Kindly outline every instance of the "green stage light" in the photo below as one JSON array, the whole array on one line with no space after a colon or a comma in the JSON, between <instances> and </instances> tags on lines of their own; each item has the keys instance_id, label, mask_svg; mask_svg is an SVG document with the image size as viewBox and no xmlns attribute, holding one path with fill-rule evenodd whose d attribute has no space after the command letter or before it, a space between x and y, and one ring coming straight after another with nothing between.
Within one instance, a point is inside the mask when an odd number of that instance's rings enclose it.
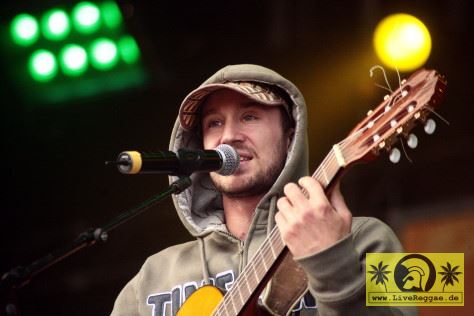
<instances>
[{"instance_id":1,"label":"green stage light","mask_svg":"<svg viewBox=\"0 0 474 316\"><path fill-rule=\"evenodd\" d=\"M74 44L68 44L61 50L60 55L60 64L63 71L66 75L77 76L85 72L88 66L87 54L84 48L78 45Z\"/></svg>"},{"instance_id":2,"label":"green stage light","mask_svg":"<svg viewBox=\"0 0 474 316\"><path fill-rule=\"evenodd\" d=\"M122 24L123 19L122 14L119 8L115 2L113 1L107 1L101 4L101 14L104 23L107 27L112 29L117 28Z\"/></svg>"},{"instance_id":3,"label":"green stage light","mask_svg":"<svg viewBox=\"0 0 474 316\"><path fill-rule=\"evenodd\" d=\"M74 25L78 32L85 34L90 34L98 30L100 26L100 13L99 9L95 4L88 2L80 2L74 7L72 12L73 20Z\"/></svg>"},{"instance_id":4,"label":"green stage light","mask_svg":"<svg viewBox=\"0 0 474 316\"><path fill-rule=\"evenodd\" d=\"M119 39L118 44L118 48L121 56L125 63L130 64L136 63L139 60L140 56L140 50L135 40L132 36L128 35L126 35Z\"/></svg>"},{"instance_id":5,"label":"green stage light","mask_svg":"<svg viewBox=\"0 0 474 316\"><path fill-rule=\"evenodd\" d=\"M60 9L52 9L45 13L42 19L42 28L43 34L47 39L52 40L61 40L65 38L69 35L70 31L70 22L66 12Z\"/></svg>"},{"instance_id":6,"label":"green stage light","mask_svg":"<svg viewBox=\"0 0 474 316\"><path fill-rule=\"evenodd\" d=\"M39 81L48 81L52 79L57 73L58 66L55 58L53 54L46 50L42 49L36 51L31 55L29 63L29 69L30 73L34 80Z\"/></svg>"},{"instance_id":7,"label":"green stage light","mask_svg":"<svg viewBox=\"0 0 474 316\"><path fill-rule=\"evenodd\" d=\"M38 24L35 18L28 14L18 14L12 21L10 27L10 31L12 38L15 43L19 45L26 46L33 44L37 40L39 36L39 29Z\"/></svg>"},{"instance_id":8,"label":"green stage light","mask_svg":"<svg viewBox=\"0 0 474 316\"><path fill-rule=\"evenodd\" d=\"M100 38L96 40L91 44L91 62L94 67L100 70L109 70L117 64L118 60L118 53L116 44L112 40L105 38Z\"/></svg>"}]
</instances>

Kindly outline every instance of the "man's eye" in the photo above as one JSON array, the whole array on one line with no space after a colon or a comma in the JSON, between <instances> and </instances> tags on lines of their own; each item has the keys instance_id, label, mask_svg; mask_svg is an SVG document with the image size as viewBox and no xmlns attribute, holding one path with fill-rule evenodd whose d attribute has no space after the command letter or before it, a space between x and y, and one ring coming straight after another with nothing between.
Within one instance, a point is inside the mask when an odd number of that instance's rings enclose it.
<instances>
[{"instance_id":1,"label":"man's eye","mask_svg":"<svg viewBox=\"0 0 474 316\"><path fill-rule=\"evenodd\" d=\"M210 121L206 124L207 128L211 128L218 127L222 125L222 122L218 120L212 120Z\"/></svg>"},{"instance_id":2,"label":"man's eye","mask_svg":"<svg viewBox=\"0 0 474 316\"><path fill-rule=\"evenodd\" d=\"M257 120L257 117L254 115L247 114L249 115L245 115L243 118L244 121L252 121Z\"/></svg>"}]
</instances>

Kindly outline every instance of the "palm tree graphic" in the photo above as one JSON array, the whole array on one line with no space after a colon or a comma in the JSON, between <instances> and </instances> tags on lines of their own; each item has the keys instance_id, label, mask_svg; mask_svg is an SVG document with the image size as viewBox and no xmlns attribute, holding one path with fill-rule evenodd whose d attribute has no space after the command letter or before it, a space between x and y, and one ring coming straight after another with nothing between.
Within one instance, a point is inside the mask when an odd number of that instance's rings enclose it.
<instances>
[{"instance_id":1,"label":"palm tree graphic","mask_svg":"<svg viewBox=\"0 0 474 316\"><path fill-rule=\"evenodd\" d=\"M443 292L444 292L445 286L450 284L454 286L454 281L459 282L457 275L462 274L462 272L456 271L459 267L460 266L451 267L451 263L447 262L447 266L441 266L441 268L445 271L439 272L437 273L443 276L440 282L444 282L443 288Z\"/></svg>"},{"instance_id":2,"label":"palm tree graphic","mask_svg":"<svg viewBox=\"0 0 474 316\"><path fill-rule=\"evenodd\" d=\"M388 267L388 265L383 265L383 261L382 261L378 263L378 267L371 265L371 266L373 270L369 271L368 272L374 276L371 278L371 282L372 281L376 280L376 285L380 283L384 284L385 290L387 293L387 289L385 281L389 282L388 281L388 277L385 275L391 273L391 271L385 271Z\"/></svg>"}]
</instances>

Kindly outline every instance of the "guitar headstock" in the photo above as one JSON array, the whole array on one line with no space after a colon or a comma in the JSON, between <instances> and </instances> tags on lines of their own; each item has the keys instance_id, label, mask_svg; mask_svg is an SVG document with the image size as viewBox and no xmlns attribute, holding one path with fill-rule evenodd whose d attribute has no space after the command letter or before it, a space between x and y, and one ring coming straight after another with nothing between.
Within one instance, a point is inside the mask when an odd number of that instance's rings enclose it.
<instances>
[{"instance_id":1,"label":"guitar headstock","mask_svg":"<svg viewBox=\"0 0 474 316\"><path fill-rule=\"evenodd\" d=\"M410 132L417 124L427 122L429 115L434 113L433 109L439 105L443 98L447 83L444 77L439 74L434 70L430 70L420 69L408 78L401 81L401 86L390 95L386 95L383 102L376 108L368 112L366 118L354 128L347 138L339 144L341 152L347 164L363 160L369 160L374 158L381 150L385 150L389 151L396 142L401 138L407 139Z\"/></svg>"}]
</instances>

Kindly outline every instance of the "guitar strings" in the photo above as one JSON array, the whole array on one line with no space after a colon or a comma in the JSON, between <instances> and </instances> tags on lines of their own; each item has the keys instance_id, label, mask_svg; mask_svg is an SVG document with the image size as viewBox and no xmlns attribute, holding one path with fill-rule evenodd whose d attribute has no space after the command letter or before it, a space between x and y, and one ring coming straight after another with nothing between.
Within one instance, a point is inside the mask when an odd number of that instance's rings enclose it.
<instances>
[{"instance_id":1,"label":"guitar strings","mask_svg":"<svg viewBox=\"0 0 474 316\"><path fill-rule=\"evenodd\" d=\"M375 68L376 69L380 69L382 71L387 87L382 86L378 84L375 84L375 85L387 90L393 93L393 91L387 78L387 76L385 70L382 66L378 65L373 65L369 70L369 74L371 78L373 77Z\"/></svg>"},{"instance_id":2,"label":"guitar strings","mask_svg":"<svg viewBox=\"0 0 474 316\"><path fill-rule=\"evenodd\" d=\"M450 122L438 113L431 107L427 106L426 109L430 112L432 113L445 123L445 124L450 125Z\"/></svg>"},{"instance_id":3,"label":"guitar strings","mask_svg":"<svg viewBox=\"0 0 474 316\"><path fill-rule=\"evenodd\" d=\"M370 128L366 125L360 129L356 132L350 135L340 142L338 144L341 148L345 148L347 143L353 138L357 137L358 136ZM402 97L401 93L397 95L391 96L390 99L388 106L389 107L391 108L394 103L399 100L398 99L402 98ZM381 112L378 116L373 119L372 122L376 123L379 119L385 115L385 112Z\"/></svg>"},{"instance_id":4,"label":"guitar strings","mask_svg":"<svg viewBox=\"0 0 474 316\"><path fill-rule=\"evenodd\" d=\"M261 276L269 270L265 263L265 259L271 254L273 259L281 253L279 250L275 255L275 250L273 250L272 245L278 246L282 250L285 246L281 238L278 228L275 226L270 233L268 237L268 241L265 241L260 248L259 248L249 264L245 267L241 273L243 277L237 279L233 286L234 290L230 290L224 297L224 298L216 309L216 313L221 313L224 309L228 311L228 306L225 302L230 300L235 311L235 304L240 302L235 300L239 298L242 305L245 303L243 300L241 291L243 286L242 284L246 281L248 285L248 280L247 276L251 274L251 269L255 274L255 280L260 283L259 275ZM330 152L325 158L313 176L317 176L321 177L321 166L327 165L334 166L336 162L333 153L331 156L332 148ZM244 282L244 276L246 279ZM278 240L279 246L277 243Z\"/></svg>"},{"instance_id":5,"label":"guitar strings","mask_svg":"<svg viewBox=\"0 0 474 316\"><path fill-rule=\"evenodd\" d=\"M260 248L259 248L249 264L245 267L241 273L244 276L237 279L232 288L225 296L218 306L215 311L217 315L225 310L227 314L229 306L226 302L231 301L232 306L236 311L236 303L240 303L243 307L244 303L241 290L242 290L245 276L247 284L249 283L247 276L249 277L252 269L255 274L255 279L257 284L260 282L259 275L261 276L269 270L265 263L265 257L267 257L271 254L274 259L275 255L278 256L285 245L281 238L281 235L276 225L270 233L268 237L268 241L265 241ZM321 178L321 172L323 172L324 165L327 165L326 170L329 168L337 170L335 155L331 153L335 150L331 149L329 153L325 158L313 176ZM280 250L276 255L271 245L279 246ZM241 299L238 302L237 299Z\"/></svg>"},{"instance_id":6,"label":"guitar strings","mask_svg":"<svg viewBox=\"0 0 474 316\"><path fill-rule=\"evenodd\" d=\"M271 231L268 237L269 242L264 242L260 248L257 251L251 262L242 270L241 274L245 276L249 275L251 268L257 273L262 272L261 268L264 268L264 258L257 255L260 254L267 256L271 253L273 255L274 250L272 250L272 243L276 245L276 241L279 239L280 244L280 248L284 248L284 244L279 233L279 231L276 226L271 230ZM219 312L226 308L225 303L226 300L231 300L235 302L237 296L236 292L241 290L243 281L243 277L237 279L233 286L237 290L230 290L225 296L223 301L219 305L216 310L216 312ZM328 165L332 169L336 162L334 154L330 155L333 149L331 149L330 153L327 155L313 176L321 177L322 170L321 166ZM261 263L261 266L256 264ZM266 273L266 270L262 271ZM258 283L259 281L257 277Z\"/></svg>"},{"instance_id":7,"label":"guitar strings","mask_svg":"<svg viewBox=\"0 0 474 316\"><path fill-rule=\"evenodd\" d=\"M349 141L353 138L357 136L369 128L365 126L358 131L350 135L342 141L338 143L342 147L346 147L342 144ZM390 100L388 105L391 109L391 106L404 96L400 93L398 94L390 96ZM377 65L370 68L370 76L372 77L374 68L381 69L388 84L388 81L383 67ZM446 123L449 124L447 120L442 117L431 108L430 107L426 107L429 111L433 113ZM377 122L386 112L381 112L372 122ZM398 68L396 70L399 82L399 88L403 87L402 86L401 80ZM431 88L429 85L420 89L420 92L424 92L426 90ZM389 91L393 93L393 92L385 87L375 84Z\"/></svg>"},{"instance_id":8,"label":"guitar strings","mask_svg":"<svg viewBox=\"0 0 474 316\"><path fill-rule=\"evenodd\" d=\"M340 146L340 149L345 149L349 146L352 139L357 137L364 132L370 128L366 125L360 129L354 133L353 133L337 144ZM391 106L404 96L400 93L395 95L391 95L388 105L391 109ZM373 71L377 68L377 69L381 69L387 82L389 86L385 71L381 66L377 65L370 69L371 76L373 75ZM321 173L325 171L325 168L320 169L318 168L313 176L321 177ZM331 155L327 155L324 161L323 159L322 165L326 162L330 162L335 158ZM374 118L373 122L379 121L385 114L385 112L381 112L378 116ZM400 75L397 68L396 70L399 81L399 88L402 87ZM422 92L427 89L432 88L428 86L419 90ZM439 116L436 112L432 112ZM427 109L432 111L430 108ZM445 121L447 120L442 119Z\"/></svg>"},{"instance_id":9,"label":"guitar strings","mask_svg":"<svg viewBox=\"0 0 474 316\"><path fill-rule=\"evenodd\" d=\"M244 276L248 285L248 277L251 269L253 269L257 283L260 282L258 275L267 272L269 267L266 267L265 260L265 256L267 256L271 253L274 258L276 256L272 247L272 242L275 246L277 241L279 241L281 250L285 246L277 226L275 226L271 231L267 239L257 251L249 264L242 270L241 274L243 277L237 279L232 288L224 297L224 298L215 309L216 316L225 309L228 315L228 306L226 306L226 301L231 301L232 306L236 309L235 302L235 298L239 295L241 305L243 306L244 304L241 290ZM326 176L326 172L328 168L332 168L336 165L336 170L339 167L332 148L321 164L312 176L318 178L322 178L322 172ZM346 149L350 144L349 142L354 138L366 131L369 127L366 125L337 144L342 148L340 149ZM392 97L389 103L389 107L400 98L402 97L401 94ZM426 107L428 110L436 115L446 123L450 123L429 107ZM383 112L373 120L377 122L385 113ZM426 90L431 87L423 87L420 91ZM235 291L231 290L235 288L237 289ZM323 168L325 164L327 168ZM385 78L385 72L383 70Z\"/></svg>"},{"instance_id":10,"label":"guitar strings","mask_svg":"<svg viewBox=\"0 0 474 316\"><path fill-rule=\"evenodd\" d=\"M358 136L362 133L369 129L368 125L366 125L360 129L356 132L350 135L346 138L337 144L340 146L341 150L346 148L350 145L349 142L354 138ZM438 114L432 108L427 106L426 109L433 113L446 123L449 124L449 122ZM399 94L398 95L391 97L391 102L390 100L389 106L400 99L403 95ZM374 118L373 122L376 122L385 115L385 112L381 112L376 118ZM432 88L428 86L419 90L419 92L423 92L427 90Z\"/></svg>"},{"instance_id":11,"label":"guitar strings","mask_svg":"<svg viewBox=\"0 0 474 316\"><path fill-rule=\"evenodd\" d=\"M244 278L245 276L247 284L249 279L246 277L250 275L251 268L254 271L257 284L261 281L258 276L263 274L269 270L264 268L266 268L264 256L268 256L271 252L273 257L274 252L271 247L272 243L276 245L277 237L279 241L281 250L284 248L284 244L281 239L279 232L276 226L275 226L270 233L268 237L268 242L264 242L250 262L243 270L240 274L244 276L237 279L232 288L224 297L224 298L216 308L215 315L218 315L225 310L228 315L228 305L225 304L230 300L235 312L241 309L236 310L236 303L240 303L242 307L245 302L243 301L241 289ZM281 251L274 254L278 256ZM247 286L250 295L251 294L250 290ZM236 298L241 300L236 302Z\"/></svg>"},{"instance_id":12,"label":"guitar strings","mask_svg":"<svg viewBox=\"0 0 474 316\"><path fill-rule=\"evenodd\" d=\"M398 77L399 87L400 87L402 86L401 79L398 67L395 65L395 69Z\"/></svg>"},{"instance_id":13,"label":"guitar strings","mask_svg":"<svg viewBox=\"0 0 474 316\"><path fill-rule=\"evenodd\" d=\"M366 126L359 130L355 133L351 134L351 136L340 142L338 143L340 144L342 148L346 148L349 144L349 139L357 136L369 128ZM327 165L332 166L330 165L334 165L335 160L334 155L331 155L331 151L333 151L331 148L330 154L328 154L321 165L322 166ZM321 172L325 171L324 170L323 168L318 168L313 176L320 177L321 177ZM403 97L399 94L391 98L390 104L391 103L393 103L397 101L397 99ZM386 113L382 113L377 117L376 116L375 121L377 121ZM420 90L420 91L431 88L429 87L425 87ZM263 251L268 251L268 249L264 248L260 249ZM271 234L276 231L272 230Z\"/></svg>"},{"instance_id":14,"label":"guitar strings","mask_svg":"<svg viewBox=\"0 0 474 316\"><path fill-rule=\"evenodd\" d=\"M409 157L408 152L406 150L403 139L402 140L399 136L401 146L405 157L409 162L413 164L413 160Z\"/></svg>"}]
</instances>

